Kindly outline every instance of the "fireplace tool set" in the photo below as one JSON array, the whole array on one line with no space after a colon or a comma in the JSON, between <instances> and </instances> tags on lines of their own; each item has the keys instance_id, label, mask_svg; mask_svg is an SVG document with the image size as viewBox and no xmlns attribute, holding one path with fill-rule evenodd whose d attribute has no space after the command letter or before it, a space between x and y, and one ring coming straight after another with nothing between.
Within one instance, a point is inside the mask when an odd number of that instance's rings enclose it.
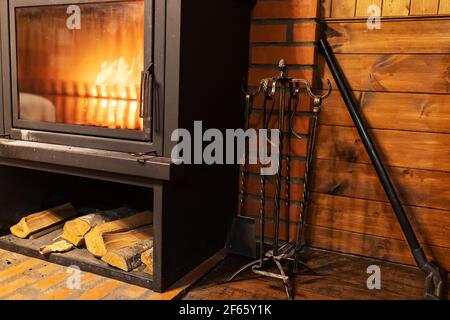
<instances>
[{"instance_id":1,"label":"fireplace tool set","mask_svg":"<svg viewBox=\"0 0 450 320\"><path fill-rule=\"evenodd\" d=\"M328 79L329 90L324 96L318 96L313 93L308 82L302 79L293 79L288 77L286 63L282 59L279 64L280 72L279 77L263 79L254 93L246 93L246 125L249 126L249 119L254 99L260 94L264 93L263 128L267 130L277 102L279 103L278 116L278 125L280 142L278 171L275 177L275 193L273 218L273 242L270 247L265 241L265 222L266 176L261 176L259 221L260 225L259 246L259 259L244 266L231 276L230 281L237 277L240 273L249 268L256 274L282 280L289 299L293 299L294 291L291 279L283 267L283 262L292 262L292 274L298 273L299 264L313 272L300 258L300 254L305 246L305 229L308 200L309 179L312 168L318 121L322 103L331 93L331 84ZM425 292L425 298L434 300L445 299L448 287L446 279L446 272L438 265L428 259L423 250L404 210L394 186L385 168L360 112L360 108L353 98L350 88L326 39L320 39L319 47L331 72L355 126L373 165L407 241L417 265L426 275ZM312 126L310 131L304 180L304 193L301 201L298 230L295 241L290 241L289 228L289 222L287 222L286 241L280 244L280 221L282 168L281 164L283 147L286 134L288 140L286 162L285 191L286 195L284 202L289 217L291 172L290 164L291 160L290 151L291 138L303 139L306 138L293 130L293 122L300 101L299 94L304 89L314 101L312 119ZM240 215L236 218L231 231L228 246L231 252L249 256L253 255L250 249L252 245L256 251L255 241L244 244L235 240L238 236L250 232L250 226L254 229L254 220L242 216L245 203L246 176L248 147L246 145L246 157L242 172L240 198ZM267 272L270 262L277 267L280 273ZM246 225L248 229L239 228L238 220L242 220L241 225ZM270 101L272 107L268 113L267 105ZM289 123L285 123L286 115L289 119ZM287 134L283 132L287 128Z\"/></svg>"},{"instance_id":2,"label":"fireplace tool set","mask_svg":"<svg viewBox=\"0 0 450 320\"><path fill-rule=\"evenodd\" d=\"M309 181L313 160L319 116L323 100L331 94L331 82L328 83L329 88L325 95L320 96L313 93L310 85L307 80L290 78L287 74L287 66L285 61L281 60L279 64L280 74L276 77L263 79L254 93L245 92L246 98L245 123L248 129L254 100L260 94L264 94L263 119L262 129L268 130L272 117L278 115L279 146L275 147L269 137L267 143L272 145L272 151L278 154L278 169L274 178L275 183L274 209L272 214L273 232L273 242L271 246L267 245L265 237L266 213L266 184L269 177L261 174L260 179L259 238L259 258L244 266L231 276L230 281L237 277L240 273L249 268L256 274L282 280L289 300L294 298L294 289L290 276L290 272L286 272L283 263L290 261L293 267L292 273L297 273L300 265L317 274L300 259L299 254L304 246L304 226L306 221ZM308 136L297 133L294 129L294 121L300 102L300 94L305 91L312 98L313 102L312 122L306 158L306 168L304 178L304 191L300 207L298 229L295 241L290 241L289 226L289 218L285 221L286 231L286 241L280 241L281 205L285 206L286 216L289 217L291 199L291 139L308 140ZM243 216L245 201L244 193L247 186L247 167L249 151L248 143L246 141L245 152L245 159L241 174L240 207L240 214L237 218L241 225L252 226L247 231L254 230L254 220ZM282 174L283 146L286 146L285 194L284 201L281 197L282 185ZM244 246L248 256L253 255L250 247L256 248L254 240ZM232 232L234 239L238 232L242 237L242 233L235 230L243 230L235 220ZM275 265L279 273L267 271L269 265ZM228 247L236 253L236 246L229 243ZM278 103L278 110L274 111ZM262 144L259 141L260 149ZM274 151L274 147L279 149Z\"/></svg>"}]
</instances>

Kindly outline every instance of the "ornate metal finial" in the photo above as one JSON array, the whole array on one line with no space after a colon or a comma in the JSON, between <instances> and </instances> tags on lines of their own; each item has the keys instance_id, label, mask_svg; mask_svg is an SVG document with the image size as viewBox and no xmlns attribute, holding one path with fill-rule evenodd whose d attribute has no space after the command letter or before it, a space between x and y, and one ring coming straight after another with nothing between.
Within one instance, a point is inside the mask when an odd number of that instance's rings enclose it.
<instances>
[{"instance_id":1,"label":"ornate metal finial","mask_svg":"<svg viewBox=\"0 0 450 320\"><path fill-rule=\"evenodd\" d=\"M278 66L280 71L280 76L283 77L286 75L287 69L287 64L285 60L283 59L282 58L279 62Z\"/></svg>"}]
</instances>

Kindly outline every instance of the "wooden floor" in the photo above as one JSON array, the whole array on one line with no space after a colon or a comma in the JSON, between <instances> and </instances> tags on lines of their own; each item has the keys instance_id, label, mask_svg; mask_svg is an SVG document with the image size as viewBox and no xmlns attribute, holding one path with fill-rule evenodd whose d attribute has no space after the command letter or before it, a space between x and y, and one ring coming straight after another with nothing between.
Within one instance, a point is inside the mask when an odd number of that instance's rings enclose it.
<instances>
[{"instance_id":1,"label":"wooden floor","mask_svg":"<svg viewBox=\"0 0 450 320\"><path fill-rule=\"evenodd\" d=\"M317 277L307 273L295 278L296 288L296 299L305 300L406 300L422 299L425 280L425 276L419 269L414 267L390 263L383 261L319 250L313 250L309 256L308 265L322 276ZM236 281L229 283L224 283L231 274L249 261L240 257L230 256L219 265L189 292L184 299L207 300L247 300L286 299L286 295L281 281L264 278L259 278L250 272L243 273ZM378 265L381 270L381 290L369 290L366 283L369 276L366 269L372 265Z\"/></svg>"},{"instance_id":2,"label":"wooden floor","mask_svg":"<svg viewBox=\"0 0 450 320\"><path fill-rule=\"evenodd\" d=\"M287 299L281 281L257 277L249 272L244 273L233 283L224 283L229 275L249 261L240 257L228 256L222 251L207 261L181 280L170 290L162 295L149 290L89 273L82 272L81 289L69 289L67 283L71 274L67 273L67 268L40 260L0 250L0 300L167 300L178 298L183 295L186 300L244 300ZM296 299L305 300L330 300L343 299L347 300L372 299L380 300L385 299L421 299L423 294L424 276L417 268L382 261L318 250L314 250L309 254L308 265L322 276L313 276L307 273L296 277ZM366 284L368 276L367 268L372 265L378 265L381 269L381 290L368 290ZM202 278L208 270L212 271ZM196 282L195 286L188 290Z\"/></svg>"},{"instance_id":3,"label":"wooden floor","mask_svg":"<svg viewBox=\"0 0 450 320\"><path fill-rule=\"evenodd\" d=\"M221 251L203 263L176 283L164 293L157 293L150 290L107 278L91 273L81 272L81 285L79 289L72 289L70 278L73 274L68 272L68 268L41 260L6 251L0 249L0 300L170 300L179 298L194 284L226 257L225 251Z\"/></svg>"}]
</instances>

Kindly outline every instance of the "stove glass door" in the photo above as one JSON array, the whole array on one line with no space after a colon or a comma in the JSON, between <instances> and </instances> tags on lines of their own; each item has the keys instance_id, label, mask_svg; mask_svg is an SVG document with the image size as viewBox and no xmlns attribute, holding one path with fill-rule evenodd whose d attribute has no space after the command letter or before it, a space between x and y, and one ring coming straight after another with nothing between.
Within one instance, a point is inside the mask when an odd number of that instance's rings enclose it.
<instances>
[{"instance_id":1,"label":"stove glass door","mask_svg":"<svg viewBox=\"0 0 450 320\"><path fill-rule=\"evenodd\" d=\"M15 16L15 34L11 41L15 51L12 57L13 73L13 113L14 127L139 140L147 140L151 138L150 122L151 115L147 108L148 102L151 98L151 76L143 72L151 67L151 46L147 43L151 27L146 26L146 7L144 0L120 1L73 1L69 2L59 0L36 6L15 6L10 14Z\"/></svg>"}]
</instances>

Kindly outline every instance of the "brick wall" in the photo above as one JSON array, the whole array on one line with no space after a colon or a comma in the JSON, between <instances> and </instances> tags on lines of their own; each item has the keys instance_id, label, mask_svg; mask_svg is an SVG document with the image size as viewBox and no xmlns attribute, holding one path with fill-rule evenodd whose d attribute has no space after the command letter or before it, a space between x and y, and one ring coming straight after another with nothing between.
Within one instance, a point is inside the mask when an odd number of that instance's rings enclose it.
<instances>
[{"instance_id":1,"label":"brick wall","mask_svg":"<svg viewBox=\"0 0 450 320\"><path fill-rule=\"evenodd\" d=\"M317 37L318 31L316 19L318 15L318 0L258 0L254 9L251 33L251 44L249 82L250 87L258 85L260 79L277 75L277 66L280 59L284 58L289 66L289 75L298 78L303 78L312 82L315 74L316 50L315 42ZM292 138L291 143L291 182L290 197L291 201L288 211L284 201L281 207L281 214L283 222L280 232L282 237L287 237L289 231L289 238L294 239L299 215L299 207L303 191L304 159L307 148L307 140L300 141ZM248 186L246 190L244 213L250 216L257 217L259 213L260 201L259 197L260 189L259 166L250 166L248 170ZM295 119L294 125L297 131L308 133L309 121L310 100L303 100L300 110ZM269 238L272 233L271 217L273 212L274 180L270 177L267 182L266 214L268 218L266 234ZM251 127L261 127L262 119L262 102L260 98L255 103L255 107L251 117ZM286 199L286 169L287 149L284 151L282 197ZM277 120L275 115L270 126L275 126Z\"/></svg>"}]
</instances>

